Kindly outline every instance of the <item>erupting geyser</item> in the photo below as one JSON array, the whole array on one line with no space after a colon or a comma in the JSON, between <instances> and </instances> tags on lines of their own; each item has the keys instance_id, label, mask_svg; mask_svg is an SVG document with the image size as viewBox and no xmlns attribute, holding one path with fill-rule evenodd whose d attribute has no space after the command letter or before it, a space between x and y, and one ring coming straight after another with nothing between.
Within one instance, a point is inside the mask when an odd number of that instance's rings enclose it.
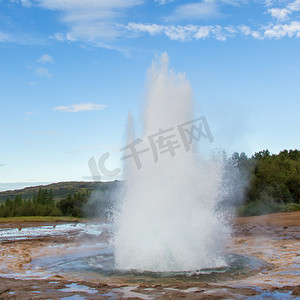
<instances>
[{"instance_id":1,"label":"erupting geyser","mask_svg":"<svg viewBox=\"0 0 300 300\"><path fill-rule=\"evenodd\" d=\"M229 228L225 221L222 212L215 210L222 197L222 186L221 182L223 169L222 163L216 159L208 159L206 154L201 153L201 143L209 143L203 139L188 152L184 147L182 141L176 134L177 126L196 118L193 113L194 107L193 93L190 85L183 74L177 74L168 68L168 54L163 54L159 61L154 62L149 70L149 77L144 117L143 143L137 145L137 149L142 150L149 144L149 138L158 133L160 129L169 130L164 136L176 146L173 153L158 150L156 161L153 157L153 149L139 154L142 165L140 169L137 168L133 158L127 158L125 168L127 189L125 197L116 213L114 222L115 230L112 242L115 249L115 268L121 270L136 270L158 272L174 272L200 270L206 268L216 268L227 265L222 252L229 238ZM128 135L132 142L133 134L130 128Z\"/></svg>"}]
</instances>

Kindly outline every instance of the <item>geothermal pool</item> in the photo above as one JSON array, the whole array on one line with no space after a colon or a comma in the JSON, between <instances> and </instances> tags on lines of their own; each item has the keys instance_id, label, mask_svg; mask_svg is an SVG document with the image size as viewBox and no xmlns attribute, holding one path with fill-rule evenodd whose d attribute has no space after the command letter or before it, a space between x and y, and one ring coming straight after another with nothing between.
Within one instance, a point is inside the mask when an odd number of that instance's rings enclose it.
<instances>
[{"instance_id":1,"label":"geothermal pool","mask_svg":"<svg viewBox=\"0 0 300 300\"><path fill-rule=\"evenodd\" d=\"M107 223L49 224L45 226L30 226L24 224L16 225L13 229L11 224L2 225L0 238L1 248L0 255L1 275L0 284L5 281L6 293L11 292L18 294L18 288L29 297L35 294L47 295L47 298L60 298L77 295L81 299L113 299L133 297L144 299L162 299L167 296L173 299L182 298L199 299L214 295L222 298L239 299L260 299L265 296L271 299L292 299L297 297L297 286L299 286L300 264L300 232L297 224L300 214L294 216L295 224L293 225L293 212L284 216L289 223L276 223L277 216L247 218L241 219L243 223L234 225L234 234L231 247L227 248L225 257L229 265L223 268L199 270L195 272L141 272L137 270L126 271L113 269L113 249L109 242L112 232L111 225Z\"/></svg>"},{"instance_id":2,"label":"geothermal pool","mask_svg":"<svg viewBox=\"0 0 300 300\"><path fill-rule=\"evenodd\" d=\"M175 278L188 281L191 278L199 280L212 281L228 279L265 270L270 267L267 263L254 257L229 253L224 255L226 265L216 268L210 268L181 271L156 272L134 269L128 270L124 270L116 268L115 263L114 249L110 243L112 231L112 225L107 223L89 223L85 224L82 223L66 224L26 227L19 226L18 228L0 228L0 242L7 244L14 242L27 243L35 245L37 241L53 241L41 248L35 249L29 265L24 274L11 272L8 276L21 277L29 277L33 270L36 276L38 275L45 278L50 274L58 273L67 276L77 274L79 279L83 275L89 278L99 279L98 277L105 276L125 278L128 280L147 280L151 279L162 280L165 278ZM17 250L16 254L20 254ZM77 242L73 241L74 238Z\"/></svg>"},{"instance_id":3,"label":"geothermal pool","mask_svg":"<svg viewBox=\"0 0 300 300\"><path fill-rule=\"evenodd\" d=\"M48 254L42 257L32 260L32 265L35 270L44 270L48 272L70 275L76 273L79 277L84 276L84 278L97 279L104 276L109 277L113 280L115 278L139 282L140 281L154 281L161 282L165 279L173 279L185 281L194 280L213 282L223 280L235 279L241 276L249 275L261 272L271 268L269 264L257 258L246 255L230 254L225 254L226 266L212 269L204 269L182 272L153 272L134 269L130 270L126 270L116 269L114 262L114 251L108 243L96 243L92 245L70 246L66 250L64 244L60 247L64 249L63 254L54 254L60 251L58 244L54 249L48 249Z\"/></svg>"}]
</instances>

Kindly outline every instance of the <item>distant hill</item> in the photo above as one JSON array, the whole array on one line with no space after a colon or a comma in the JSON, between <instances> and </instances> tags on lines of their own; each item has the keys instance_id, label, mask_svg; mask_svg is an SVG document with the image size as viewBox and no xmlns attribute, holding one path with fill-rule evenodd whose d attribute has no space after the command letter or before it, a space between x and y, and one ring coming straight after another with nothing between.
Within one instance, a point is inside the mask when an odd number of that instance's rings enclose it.
<instances>
[{"instance_id":1,"label":"distant hill","mask_svg":"<svg viewBox=\"0 0 300 300\"><path fill-rule=\"evenodd\" d=\"M111 182L64 182L56 183L45 185L41 185L33 187L29 187L22 189L16 190L4 191L0 192L0 202L4 202L7 198L14 199L18 195L22 195L22 199L29 199L33 197L37 193L40 188L50 190L52 189L53 195L55 199L60 199L64 198L69 194L73 195L77 192L82 192L91 191L89 192L98 191L102 191L114 188L118 183L116 180Z\"/></svg>"}]
</instances>

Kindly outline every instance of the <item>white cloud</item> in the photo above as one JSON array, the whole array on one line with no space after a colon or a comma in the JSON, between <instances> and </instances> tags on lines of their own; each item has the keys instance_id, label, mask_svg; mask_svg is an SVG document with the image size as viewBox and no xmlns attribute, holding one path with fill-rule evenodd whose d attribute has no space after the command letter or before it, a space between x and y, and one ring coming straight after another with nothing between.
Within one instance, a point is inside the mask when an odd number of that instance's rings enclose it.
<instances>
[{"instance_id":1,"label":"white cloud","mask_svg":"<svg viewBox=\"0 0 300 300\"><path fill-rule=\"evenodd\" d=\"M148 24L136 23L130 22L126 27L127 30L132 31L136 33L147 33L153 36L157 34L161 34L164 30L165 26L166 28L167 26L155 24Z\"/></svg>"},{"instance_id":2,"label":"white cloud","mask_svg":"<svg viewBox=\"0 0 300 300\"><path fill-rule=\"evenodd\" d=\"M54 61L51 55L45 54L43 54L38 60L37 58L37 62L40 63L44 64L49 63L53 63Z\"/></svg>"},{"instance_id":3,"label":"white cloud","mask_svg":"<svg viewBox=\"0 0 300 300\"><path fill-rule=\"evenodd\" d=\"M51 36L48 37L51 39L52 39L56 40L60 42L73 42L77 41L76 37L75 37L70 33L65 34L63 33L57 33Z\"/></svg>"},{"instance_id":4,"label":"white cloud","mask_svg":"<svg viewBox=\"0 0 300 300\"><path fill-rule=\"evenodd\" d=\"M291 11L285 8L270 8L272 9L268 9L268 11L272 16L273 17L281 21L284 21L289 19L289 16L287 15L291 14Z\"/></svg>"},{"instance_id":5,"label":"white cloud","mask_svg":"<svg viewBox=\"0 0 300 300\"><path fill-rule=\"evenodd\" d=\"M111 41L120 37L137 37L144 34L149 34L153 36L160 35L164 35L173 40L181 41L200 40L211 38L223 41L235 37L239 35L261 40L273 38L277 39L283 37L299 37L298 22L294 21L287 24L283 23L293 16L295 12L300 10L300 0L289 1L285 0L267 0L261 1L263 10L268 13L277 20L277 25L272 24L265 26L261 23L254 28L244 25L233 25L221 26L214 23L207 25L189 24L191 25L178 25L167 23L162 25L158 24L147 24L135 22L130 22L126 25L120 24L127 10L135 6L146 3L146 0L35 0L17 0L24 5L38 6L45 9L54 10L60 12L60 19L68 28L67 32L58 32L48 37L61 42L73 42L77 41L92 42L94 46L106 47L109 49L116 49L112 45ZM223 17L222 8L227 5L232 5L237 7L252 2L248 0L189 0L195 2L184 4L181 2L173 0L154 0L153 2L163 5L174 1L175 4L180 3L167 19L167 21L204 20ZM40 76L52 77L50 73L46 68L38 68L34 71ZM0 32L0 41L7 41L10 37Z\"/></svg>"},{"instance_id":6,"label":"white cloud","mask_svg":"<svg viewBox=\"0 0 300 300\"><path fill-rule=\"evenodd\" d=\"M236 6L240 6L242 4L246 4L249 2L246 0L222 0L220 1L226 4Z\"/></svg>"},{"instance_id":7,"label":"white cloud","mask_svg":"<svg viewBox=\"0 0 300 300\"><path fill-rule=\"evenodd\" d=\"M268 9L268 11L266 11L272 15L272 17L273 17L281 21L285 21L289 19L289 15L296 11L299 11L300 9L300 0L295 0L284 7L278 8L276 7ZM280 1L270 0L271 1L267 1L267 6L272 6L275 4L282 4L282 0L280 3Z\"/></svg>"},{"instance_id":8,"label":"white cloud","mask_svg":"<svg viewBox=\"0 0 300 300\"><path fill-rule=\"evenodd\" d=\"M270 25L267 27L266 28L264 32L264 37L268 38L272 38L279 39L285 37L293 38L292 37L300 38L300 22L295 21L288 24L282 24L274 25Z\"/></svg>"},{"instance_id":9,"label":"white cloud","mask_svg":"<svg viewBox=\"0 0 300 300\"><path fill-rule=\"evenodd\" d=\"M270 39L279 39L285 37L294 38L292 37L300 38L300 22L295 21L288 24L279 24L275 25L273 24L263 27L258 30L255 30L246 25L230 26L223 27L216 25L203 26L191 25L182 26L149 24L133 23L128 23L127 30L134 32L138 34L143 34L147 33L153 36L156 35L164 35L168 37L172 40L184 41L195 40L200 40L212 38L222 41L226 41L228 38L232 38L239 34L246 36L249 36L255 39L262 40L267 38Z\"/></svg>"},{"instance_id":10,"label":"white cloud","mask_svg":"<svg viewBox=\"0 0 300 300\"><path fill-rule=\"evenodd\" d=\"M23 3L21 4L28 7L31 6L31 0L9 0L10 3ZM1 0L0 1L1 3Z\"/></svg>"},{"instance_id":11,"label":"white cloud","mask_svg":"<svg viewBox=\"0 0 300 300\"><path fill-rule=\"evenodd\" d=\"M50 37L60 41L69 41L82 40L88 42L96 42L100 40L111 40L121 35L120 28L117 21L123 16L125 10L144 2L146 0L66 0L31 0L31 5L35 5L45 9L54 10L62 12L61 21L69 27L69 32L65 34L58 33Z\"/></svg>"},{"instance_id":12,"label":"white cloud","mask_svg":"<svg viewBox=\"0 0 300 300\"><path fill-rule=\"evenodd\" d=\"M142 2L139 0L84 0L86 1L78 0L35 0L34 2L38 3L40 6L51 9L66 10L89 10L93 11L94 10L107 8L108 9L116 9L129 7L138 4Z\"/></svg>"},{"instance_id":13,"label":"white cloud","mask_svg":"<svg viewBox=\"0 0 300 300\"><path fill-rule=\"evenodd\" d=\"M245 25L241 25L237 27L240 31L240 32L246 36L252 36L253 38L262 40L263 38L262 34L258 31L252 29L248 26Z\"/></svg>"},{"instance_id":14,"label":"white cloud","mask_svg":"<svg viewBox=\"0 0 300 300\"><path fill-rule=\"evenodd\" d=\"M291 3L286 7L289 9L295 11L299 11L300 9L300 0L295 0L295 1Z\"/></svg>"},{"instance_id":15,"label":"white cloud","mask_svg":"<svg viewBox=\"0 0 300 300\"><path fill-rule=\"evenodd\" d=\"M155 2L156 2L160 5L164 5L170 3L170 2L174 2L174 0L155 0Z\"/></svg>"},{"instance_id":16,"label":"white cloud","mask_svg":"<svg viewBox=\"0 0 300 300\"><path fill-rule=\"evenodd\" d=\"M179 5L168 19L169 20L177 20L177 21L181 20L202 19L207 19L219 17L221 16L221 13L219 12L219 8L215 1L204 0L206 1L201 2L185 4L183 5Z\"/></svg>"},{"instance_id":17,"label":"white cloud","mask_svg":"<svg viewBox=\"0 0 300 300\"><path fill-rule=\"evenodd\" d=\"M22 45L44 45L45 43L45 41L41 39L34 37L34 35L30 34L22 33L24 34L17 33L13 31L9 32L4 32L0 30L0 43L12 43Z\"/></svg>"},{"instance_id":18,"label":"white cloud","mask_svg":"<svg viewBox=\"0 0 300 300\"><path fill-rule=\"evenodd\" d=\"M35 72L38 76L43 77L51 78L52 76L48 69L47 69L43 67L39 67L35 69Z\"/></svg>"},{"instance_id":19,"label":"white cloud","mask_svg":"<svg viewBox=\"0 0 300 300\"><path fill-rule=\"evenodd\" d=\"M27 7L31 6L31 1L29 0L21 0L22 6L23 4L26 8Z\"/></svg>"},{"instance_id":20,"label":"white cloud","mask_svg":"<svg viewBox=\"0 0 300 300\"><path fill-rule=\"evenodd\" d=\"M0 31L0 42L3 43L1 42L5 43L6 42L10 42L11 39L9 35L5 33Z\"/></svg>"},{"instance_id":21,"label":"white cloud","mask_svg":"<svg viewBox=\"0 0 300 300\"><path fill-rule=\"evenodd\" d=\"M76 112L89 111L93 111L102 110L106 108L106 105L103 105L91 103L82 103L80 104L76 104L68 106L58 106L53 109L55 110L69 112Z\"/></svg>"},{"instance_id":22,"label":"white cloud","mask_svg":"<svg viewBox=\"0 0 300 300\"><path fill-rule=\"evenodd\" d=\"M20 3L24 6L26 7L30 7L31 5L31 0L9 0L10 3ZM1 0L0 1L1 3Z\"/></svg>"},{"instance_id":23,"label":"white cloud","mask_svg":"<svg viewBox=\"0 0 300 300\"><path fill-rule=\"evenodd\" d=\"M128 23L127 30L142 34L143 33L147 33L154 36L155 35L164 34L172 40L184 41L206 39L211 37L221 41L225 41L229 37L230 37L234 34L235 30L232 26L222 28L221 26L217 25L200 26L198 25L189 25L183 26L165 25L133 23Z\"/></svg>"},{"instance_id":24,"label":"white cloud","mask_svg":"<svg viewBox=\"0 0 300 300\"><path fill-rule=\"evenodd\" d=\"M249 0L203 0L192 3L185 4L177 6L174 11L168 19L169 20L176 20L176 21L180 20L203 19L208 19L224 17L221 11L221 6L227 5L236 6L240 6L243 4L247 4Z\"/></svg>"},{"instance_id":25,"label":"white cloud","mask_svg":"<svg viewBox=\"0 0 300 300\"><path fill-rule=\"evenodd\" d=\"M265 6L269 7L272 6L273 6L274 2L274 0L265 0Z\"/></svg>"}]
</instances>

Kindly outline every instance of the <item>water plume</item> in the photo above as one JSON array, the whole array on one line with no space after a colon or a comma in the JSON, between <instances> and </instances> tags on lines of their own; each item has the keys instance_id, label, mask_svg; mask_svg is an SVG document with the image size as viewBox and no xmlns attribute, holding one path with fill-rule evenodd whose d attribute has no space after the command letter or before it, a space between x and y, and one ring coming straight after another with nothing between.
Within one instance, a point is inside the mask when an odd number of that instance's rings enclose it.
<instances>
[{"instance_id":1,"label":"water plume","mask_svg":"<svg viewBox=\"0 0 300 300\"><path fill-rule=\"evenodd\" d=\"M124 198L115 214L114 224L115 230L112 242L115 249L114 257L116 269L125 270L135 270L156 272L191 271L207 268L216 268L227 265L223 255L223 250L229 237L229 230L221 211L217 209L218 204L222 199L221 182L223 167L220 159L208 159L206 153L201 153L197 147L193 147L189 152L183 146L180 140L174 156L169 153L160 153L156 163L154 163L153 156L150 151L141 154L142 167L138 170L132 158L126 160L125 172L127 189ZM150 136L157 133L159 129L175 128L179 125L193 119L194 101L192 89L184 74L177 74L169 68L169 60L166 53L154 61L148 72L147 92L146 97L144 115L143 141L147 141ZM128 123L130 128L129 132L130 140L134 139L131 126L131 118Z\"/></svg>"}]
</instances>

